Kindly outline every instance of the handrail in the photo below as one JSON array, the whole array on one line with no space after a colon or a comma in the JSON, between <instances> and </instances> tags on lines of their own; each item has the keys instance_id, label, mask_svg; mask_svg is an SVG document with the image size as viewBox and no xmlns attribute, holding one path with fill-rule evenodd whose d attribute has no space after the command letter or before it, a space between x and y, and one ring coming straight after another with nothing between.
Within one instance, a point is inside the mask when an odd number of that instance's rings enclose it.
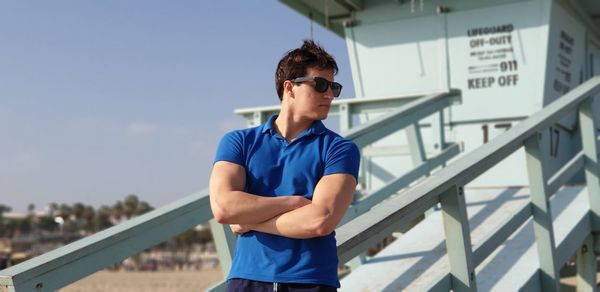
<instances>
[{"instance_id":1,"label":"handrail","mask_svg":"<svg viewBox=\"0 0 600 292\"><path fill-rule=\"evenodd\" d=\"M360 113L366 110L374 108L381 108L393 101L400 100L404 100L409 102L426 96L449 93L446 91L433 91L435 92L430 92L397 96L372 97L366 98L337 99L332 102L332 106L329 113L335 113L337 108L341 105L353 105L356 113ZM279 111L280 107L279 105L272 105L274 106L269 106L246 108L233 110L235 114L247 116L251 115L256 112L260 112L275 113Z\"/></svg>"},{"instance_id":2,"label":"handrail","mask_svg":"<svg viewBox=\"0 0 600 292\"><path fill-rule=\"evenodd\" d=\"M204 190L181 199L145 214L46 253L32 259L0 271L0 289L4 286L11 286L21 288L26 291L42 288L44 291L57 289L93 273L125 258L169 239L184 231L189 229L212 218L208 196L208 191ZM66 270L67 266L76 267Z\"/></svg>"},{"instance_id":3,"label":"handrail","mask_svg":"<svg viewBox=\"0 0 600 292\"><path fill-rule=\"evenodd\" d=\"M340 131L344 132L352 128L352 122L351 115L358 114L381 113L382 109L386 111L397 109L404 106L413 101L418 100L426 96L450 94L446 91L441 91L436 91L417 94L412 94L396 96L374 97L363 98L341 99L333 101L329 110L329 115L339 116L340 126ZM279 113L280 105L267 106L237 109L233 113L243 116L247 121L247 125L251 127L264 123L268 117ZM451 94L455 94L458 92L453 92Z\"/></svg>"},{"instance_id":4,"label":"handrail","mask_svg":"<svg viewBox=\"0 0 600 292\"><path fill-rule=\"evenodd\" d=\"M372 207L381 202L392 194L396 193L407 186L416 181L435 168L441 166L460 152L458 145L454 143L448 145L448 147L439 154L416 166L410 171L385 184L385 185L373 192L368 196L359 201L354 202L344 216L339 225L340 226L357 217L369 211Z\"/></svg>"},{"instance_id":5,"label":"handrail","mask_svg":"<svg viewBox=\"0 0 600 292\"><path fill-rule=\"evenodd\" d=\"M564 116L570 113L590 97L600 93L600 76L596 76L579 86L530 117L494 139L446 167L415 186L405 190L398 196L389 200L377 208L377 212L369 212L358 217L336 230L340 262L346 262L360 253L366 246L370 242L383 239L399 226L404 225L438 203L447 191L462 197L462 187L489 169L520 148L532 138L536 140L539 131L556 123ZM466 269L473 273L471 258L470 236L466 234L462 236L468 243L465 247L467 253L460 269ZM473 287L473 274L465 277L454 275L458 283L467 287ZM589 153L594 153L596 145L589 145L584 147L593 148ZM478 252L476 256L478 262L484 255ZM526 209L514 216L521 218ZM597 141L595 135L592 131L593 140ZM586 168L591 158L587 157ZM464 224L461 232L469 232L464 230ZM593 157L592 161L596 161L597 157ZM590 107L591 102L585 106Z\"/></svg>"},{"instance_id":6,"label":"handrail","mask_svg":"<svg viewBox=\"0 0 600 292\"><path fill-rule=\"evenodd\" d=\"M345 138L352 140L360 148L364 147L369 144L391 134L412 124L456 102L456 98L445 98L448 97L457 97L461 92L457 90L452 90L448 92L431 94L413 101L397 110L354 128L344 134ZM377 132L372 130L377 128Z\"/></svg>"},{"instance_id":7,"label":"handrail","mask_svg":"<svg viewBox=\"0 0 600 292\"><path fill-rule=\"evenodd\" d=\"M207 189L181 199L145 214L54 250L19 264L0 271L0 289L23 290L28 291L37 289L50 290L55 290L155 245L165 241L186 230L190 229L199 224L205 223L212 218ZM416 122L425 116L408 115L408 113L425 111L431 113L441 109L457 99L459 91L452 91L432 95L423 99L410 102L397 111L407 113L406 118L400 120L392 114L387 118L394 119L394 123L408 124ZM372 126L367 130L363 127L359 130L351 132L352 138L358 139L375 132L388 130ZM446 152L439 160L456 153L456 147L450 147L450 151ZM377 125L384 117L367 123L371 125ZM435 162L427 167L437 166L440 162Z\"/></svg>"}]
</instances>

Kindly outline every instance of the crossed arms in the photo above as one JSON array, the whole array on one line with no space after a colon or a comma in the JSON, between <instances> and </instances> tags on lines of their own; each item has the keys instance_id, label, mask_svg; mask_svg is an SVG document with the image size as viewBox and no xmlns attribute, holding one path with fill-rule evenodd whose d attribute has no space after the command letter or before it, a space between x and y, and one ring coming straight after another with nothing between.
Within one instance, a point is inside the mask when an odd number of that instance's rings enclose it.
<instances>
[{"instance_id":1,"label":"crossed arms","mask_svg":"<svg viewBox=\"0 0 600 292\"><path fill-rule=\"evenodd\" d=\"M231 224L235 233L242 233L252 230L293 238L303 239L329 235L333 231L344 215L353 198L357 180L351 174L334 174L323 176L316 185L313 195L312 201L300 196L265 197L244 192L245 181L246 177L245 169L240 165L224 161L218 161L214 165L209 184L210 200L212 210L217 222L224 224Z\"/></svg>"}]
</instances>

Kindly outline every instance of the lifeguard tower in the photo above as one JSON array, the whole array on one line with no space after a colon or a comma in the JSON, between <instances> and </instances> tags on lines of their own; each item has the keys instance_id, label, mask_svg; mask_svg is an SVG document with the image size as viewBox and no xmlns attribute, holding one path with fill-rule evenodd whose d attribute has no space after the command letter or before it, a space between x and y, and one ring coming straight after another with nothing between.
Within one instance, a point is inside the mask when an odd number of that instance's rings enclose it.
<instances>
[{"instance_id":1,"label":"lifeguard tower","mask_svg":"<svg viewBox=\"0 0 600 292\"><path fill-rule=\"evenodd\" d=\"M592 0L282 0L284 4L346 39L357 98L334 101L331 112L344 136L352 140L360 147L363 161L356 198L336 232L340 261L349 265L352 271L342 279L342 291L559 291L560 269L567 263L576 264L577 290L597 291L596 259L600 249L600 154L597 143L600 109L594 99L600 89L600 43L600 2ZM0 291L43 291L57 289L199 224L212 221L207 191L202 191L127 222L0 272ZM218 224L211 223L223 270L228 270L235 245L235 236ZM253 127L278 110L276 106L235 110ZM364 252L391 236L398 237L373 257ZM221 282L212 290L223 290Z\"/></svg>"}]
</instances>

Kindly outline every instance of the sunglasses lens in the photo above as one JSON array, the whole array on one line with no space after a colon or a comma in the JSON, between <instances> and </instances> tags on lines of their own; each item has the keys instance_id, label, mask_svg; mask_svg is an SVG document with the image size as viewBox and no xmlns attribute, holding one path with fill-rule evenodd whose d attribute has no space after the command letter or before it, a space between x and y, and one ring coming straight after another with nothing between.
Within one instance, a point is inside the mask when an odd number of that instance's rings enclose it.
<instances>
[{"instance_id":1,"label":"sunglasses lens","mask_svg":"<svg viewBox=\"0 0 600 292\"><path fill-rule=\"evenodd\" d=\"M320 78L315 78L315 90L318 92L322 93L328 90L329 83L327 80Z\"/></svg>"},{"instance_id":2,"label":"sunglasses lens","mask_svg":"<svg viewBox=\"0 0 600 292\"><path fill-rule=\"evenodd\" d=\"M339 97L340 94L342 89L342 85L336 82L329 82L327 79L319 77L312 77L312 79L315 82L314 87L315 91L322 93L326 92L329 87L331 87L333 97ZM304 78L298 78L291 81L295 82L304 82L306 77L302 77Z\"/></svg>"},{"instance_id":3,"label":"sunglasses lens","mask_svg":"<svg viewBox=\"0 0 600 292\"><path fill-rule=\"evenodd\" d=\"M341 93L342 85L336 82L333 82L331 85L332 93L334 97L339 97L340 93Z\"/></svg>"}]
</instances>

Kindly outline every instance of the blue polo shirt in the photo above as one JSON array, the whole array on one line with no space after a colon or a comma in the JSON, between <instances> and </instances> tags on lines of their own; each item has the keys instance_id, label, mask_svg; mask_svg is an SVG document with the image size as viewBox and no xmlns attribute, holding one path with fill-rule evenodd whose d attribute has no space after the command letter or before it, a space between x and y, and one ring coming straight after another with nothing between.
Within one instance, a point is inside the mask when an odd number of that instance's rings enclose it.
<instances>
[{"instance_id":1,"label":"blue polo shirt","mask_svg":"<svg viewBox=\"0 0 600 292\"><path fill-rule=\"evenodd\" d=\"M316 121L307 129L290 142L286 141L274 127L275 115L261 126L230 132L223 137L217 150L215 161L226 161L238 164L246 169L246 185L244 191L252 194L271 197L280 196L301 195L311 200L316 185L322 176L337 173L346 173L358 177L360 154L355 144L326 128L321 121ZM317 237L309 239L295 239L254 231L238 236L233 263L228 279L237 278L268 282L293 283L312 283L340 287L337 273L338 263L335 232L323 237Z\"/></svg>"}]
</instances>

